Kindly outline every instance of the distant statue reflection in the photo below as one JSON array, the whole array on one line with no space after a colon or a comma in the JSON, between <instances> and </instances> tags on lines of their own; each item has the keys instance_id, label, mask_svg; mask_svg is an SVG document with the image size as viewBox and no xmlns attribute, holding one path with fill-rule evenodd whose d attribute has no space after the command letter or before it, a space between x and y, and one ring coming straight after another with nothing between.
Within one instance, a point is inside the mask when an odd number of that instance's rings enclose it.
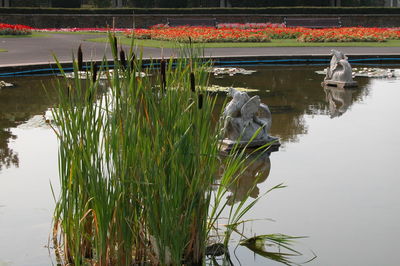
<instances>
[{"instance_id":1,"label":"distant statue reflection","mask_svg":"<svg viewBox=\"0 0 400 266\"><path fill-rule=\"evenodd\" d=\"M324 89L326 96L326 100L328 104L329 108L330 116L331 118L338 117L345 113L351 105L352 103L353 96L354 90L349 90L337 89L339 88L325 86Z\"/></svg>"}]
</instances>

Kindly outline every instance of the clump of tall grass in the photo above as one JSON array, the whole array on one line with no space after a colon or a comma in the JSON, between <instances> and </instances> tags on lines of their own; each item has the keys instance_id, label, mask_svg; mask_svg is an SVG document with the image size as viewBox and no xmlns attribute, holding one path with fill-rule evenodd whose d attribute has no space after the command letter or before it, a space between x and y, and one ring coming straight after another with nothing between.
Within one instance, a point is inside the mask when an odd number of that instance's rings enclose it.
<instances>
[{"instance_id":1,"label":"clump of tall grass","mask_svg":"<svg viewBox=\"0 0 400 266\"><path fill-rule=\"evenodd\" d=\"M82 69L81 59L74 63L75 78L71 80L60 80L57 85L59 93L59 103L53 111L54 129L59 139L59 173L61 188L54 215L53 239L59 264L68 265L132 265L138 263L181 265L203 265L207 240L226 204L221 199L237 175L244 167L244 153L226 157L223 175L218 190L214 192L213 187L220 162L219 155L220 123L212 120L216 97L206 94L203 90L208 84L207 64L202 63L191 50L190 56L162 61L160 70L156 69L155 62L149 69L143 70L141 56L135 56L132 48L126 60L124 51L118 53L116 39L110 36L116 69L108 75L109 88L105 93L96 78L97 73L109 70L103 64L97 71L97 65L93 64L85 82L79 79L78 70ZM243 216L243 212L252 207L243 204L230 213L235 224ZM153 77L137 75L142 71L153 72Z\"/></svg>"}]
</instances>

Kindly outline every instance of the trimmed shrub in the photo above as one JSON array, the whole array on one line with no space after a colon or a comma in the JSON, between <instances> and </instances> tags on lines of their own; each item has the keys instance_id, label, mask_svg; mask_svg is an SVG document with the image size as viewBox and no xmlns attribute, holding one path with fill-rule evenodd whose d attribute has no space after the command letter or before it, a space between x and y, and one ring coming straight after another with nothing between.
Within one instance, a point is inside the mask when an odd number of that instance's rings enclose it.
<instances>
[{"instance_id":1,"label":"trimmed shrub","mask_svg":"<svg viewBox=\"0 0 400 266\"><path fill-rule=\"evenodd\" d=\"M171 14L186 14L190 15L195 14L205 14L209 15L216 14L274 14L278 15L287 14L305 15L310 14L321 14L332 14L336 15L345 14L400 14L400 8L370 7L342 7L338 8L326 7L274 7L267 8L262 8L121 8L117 9L107 8L80 9L68 8L38 8L34 9L30 8L0 8L0 14L108 14L112 15L123 14L132 14L133 12L136 14L162 14L166 15ZM52 0L55 1L62 1L60 0Z\"/></svg>"},{"instance_id":2,"label":"trimmed shrub","mask_svg":"<svg viewBox=\"0 0 400 266\"><path fill-rule=\"evenodd\" d=\"M80 8L81 6L81 0L52 0L52 7L70 8Z\"/></svg>"}]
</instances>

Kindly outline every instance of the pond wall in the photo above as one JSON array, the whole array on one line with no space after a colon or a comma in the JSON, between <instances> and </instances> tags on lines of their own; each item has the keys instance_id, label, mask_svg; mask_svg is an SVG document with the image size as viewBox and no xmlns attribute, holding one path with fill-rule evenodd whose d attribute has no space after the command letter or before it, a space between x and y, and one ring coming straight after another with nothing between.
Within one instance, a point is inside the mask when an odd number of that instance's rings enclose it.
<instances>
[{"instance_id":1,"label":"pond wall","mask_svg":"<svg viewBox=\"0 0 400 266\"><path fill-rule=\"evenodd\" d=\"M39 28L81 27L103 27L112 26L114 21L116 27L132 27L133 24L136 27L146 27L157 24L166 23L168 18L183 18L187 19L205 18L214 18L220 23L272 22L273 23L283 23L285 17L302 17L307 18L316 17L320 18L333 17L340 17L342 22L342 26L347 27L353 26L376 27L400 27L400 14L360 14L320 15L316 14L298 15L291 14L287 15L253 14L217 14L213 15L197 14L190 15L184 14L137 14L133 15L123 14L118 15L102 14L0 14L0 23L21 24Z\"/></svg>"}]
</instances>

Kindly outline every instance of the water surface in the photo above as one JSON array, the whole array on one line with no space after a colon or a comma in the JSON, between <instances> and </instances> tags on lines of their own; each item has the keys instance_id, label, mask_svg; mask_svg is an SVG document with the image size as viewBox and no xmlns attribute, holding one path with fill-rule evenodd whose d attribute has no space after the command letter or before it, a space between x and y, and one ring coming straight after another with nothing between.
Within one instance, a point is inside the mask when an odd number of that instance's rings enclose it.
<instances>
[{"instance_id":1,"label":"water surface","mask_svg":"<svg viewBox=\"0 0 400 266\"><path fill-rule=\"evenodd\" d=\"M256 172L261 170L264 174L250 194L254 197L283 182L287 187L268 194L249 212L248 219L264 219L249 223L246 231L247 235L278 233L309 237L301 240L294 246L307 255L294 260L299 263L310 257L312 249L318 257L308 265L398 265L397 251L398 247L397 240L400 236L400 215L399 180L400 130L397 116L400 112L400 80L358 78L360 89L344 91L321 88L320 83L323 78L313 72L323 67L259 67L254 75L217 78L212 78L210 82L223 86L234 86L258 89L263 102L269 105L273 114L271 134L280 138L282 143L281 150L258 162ZM43 92L42 85L51 88L51 78L8 78L6 82L16 82L18 87L0 90L0 265L51 265L47 247L54 202L50 187L50 182L58 194L57 161L57 141L51 129L43 123L42 116L54 103L54 92ZM242 265L280 265L248 252L246 248L240 247L235 251ZM252 180L242 179L239 187L244 190Z\"/></svg>"}]
</instances>

